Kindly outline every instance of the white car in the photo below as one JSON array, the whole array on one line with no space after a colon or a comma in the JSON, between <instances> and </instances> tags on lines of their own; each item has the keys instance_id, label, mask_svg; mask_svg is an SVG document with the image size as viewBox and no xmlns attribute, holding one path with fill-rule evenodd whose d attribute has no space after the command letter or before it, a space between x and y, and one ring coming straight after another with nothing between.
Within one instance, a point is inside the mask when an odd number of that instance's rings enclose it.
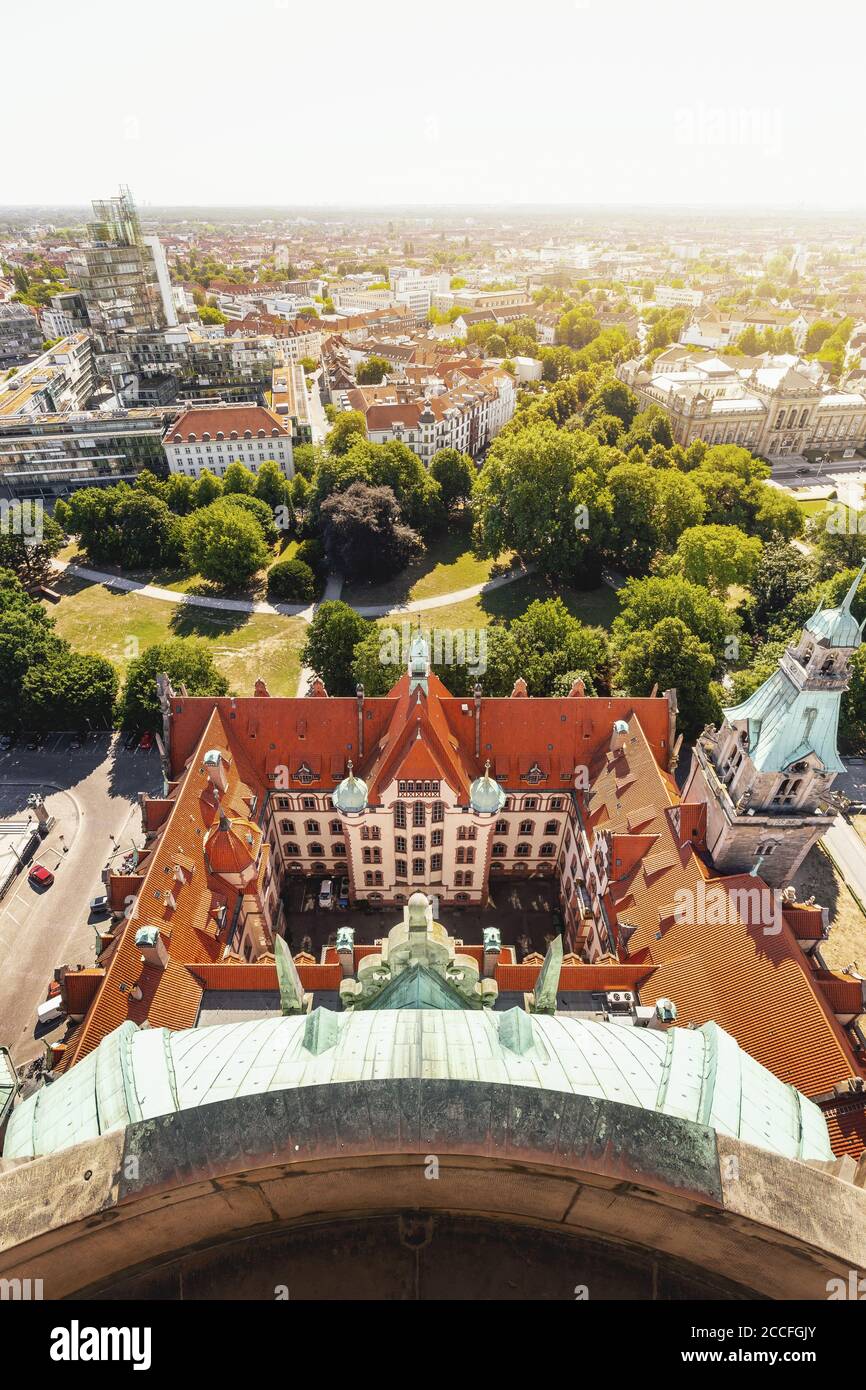
<instances>
[{"instance_id":1,"label":"white car","mask_svg":"<svg viewBox=\"0 0 866 1390\"><path fill-rule=\"evenodd\" d=\"M334 903L333 884L332 880L324 880L321 885L318 900L318 906L320 910L329 910L333 909Z\"/></svg>"}]
</instances>

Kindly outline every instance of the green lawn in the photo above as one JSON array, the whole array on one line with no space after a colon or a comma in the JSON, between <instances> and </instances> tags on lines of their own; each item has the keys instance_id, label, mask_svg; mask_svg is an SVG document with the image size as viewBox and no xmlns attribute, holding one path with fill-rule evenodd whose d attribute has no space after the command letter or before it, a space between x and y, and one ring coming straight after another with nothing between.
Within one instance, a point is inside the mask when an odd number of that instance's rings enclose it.
<instances>
[{"instance_id":1,"label":"green lawn","mask_svg":"<svg viewBox=\"0 0 866 1390\"><path fill-rule=\"evenodd\" d=\"M608 628L618 610L618 600L614 591L607 586L585 591L549 584L538 575L530 575L497 589L460 603L447 605L417 614L408 614L397 611L379 620L380 624L397 625L407 618L415 628L418 624L430 629L465 629L486 626L494 620L508 622L522 614L532 601L560 597L570 612L586 624Z\"/></svg>"},{"instance_id":2,"label":"green lawn","mask_svg":"<svg viewBox=\"0 0 866 1390\"><path fill-rule=\"evenodd\" d=\"M487 581L499 569L508 568L509 556L500 557L499 561L478 559L471 552L465 527L458 526L433 541L423 554L398 575L389 580L372 584L355 583L345 585L342 597L347 602L358 606L391 604L395 605L464 589Z\"/></svg>"},{"instance_id":3,"label":"green lawn","mask_svg":"<svg viewBox=\"0 0 866 1390\"><path fill-rule=\"evenodd\" d=\"M262 676L273 695L295 694L300 670L300 651L306 636L306 626L300 619L264 614L245 614L170 603L116 591L67 576L56 579L53 588L62 595L60 603L44 605L56 621L57 631L79 651L103 654L114 663L122 679L129 661L149 646L179 636L198 636L210 641L216 666L226 677L234 694L251 695L256 678Z\"/></svg>"}]
</instances>

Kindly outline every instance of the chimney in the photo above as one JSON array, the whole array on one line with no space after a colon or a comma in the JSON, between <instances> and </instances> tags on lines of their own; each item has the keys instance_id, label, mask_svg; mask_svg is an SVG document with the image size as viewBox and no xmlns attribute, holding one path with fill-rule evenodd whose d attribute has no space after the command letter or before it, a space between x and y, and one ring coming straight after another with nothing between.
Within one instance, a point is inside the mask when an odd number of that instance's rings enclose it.
<instances>
[{"instance_id":1,"label":"chimney","mask_svg":"<svg viewBox=\"0 0 866 1390\"><path fill-rule=\"evenodd\" d=\"M168 954L160 931L155 927L142 927L137 930L135 937L135 947L139 951L142 963L164 970L168 960Z\"/></svg>"},{"instance_id":2,"label":"chimney","mask_svg":"<svg viewBox=\"0 0 866 1390\"><path fill-rule=\"evenodd\" d=\"M495 979L496 970L501 950L501 932L495 927L483 928L483 979Z\"/></svg>"}]
</instances>

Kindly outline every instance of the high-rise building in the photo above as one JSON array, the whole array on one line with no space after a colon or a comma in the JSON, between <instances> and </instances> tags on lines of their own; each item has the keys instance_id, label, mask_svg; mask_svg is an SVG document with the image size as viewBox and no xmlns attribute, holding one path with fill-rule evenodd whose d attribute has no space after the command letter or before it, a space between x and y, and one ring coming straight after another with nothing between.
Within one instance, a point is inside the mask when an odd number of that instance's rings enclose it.
<instances>
[{"instance_id":1,"label":"high-rise building","mask_svg":"<svg viewBox=\"0 0 866 1390\"><path fill-rule=\"evenodd\" d=\"M138 213L128 189L122 189L117 197L93 203L95 221L89 227L91 243L83 252L73 273L85 301L91 326L97 331L122 329L157 330L176 325L177 319L165 256L158 238L142 234Z\"/></svg>"}]
</instances>

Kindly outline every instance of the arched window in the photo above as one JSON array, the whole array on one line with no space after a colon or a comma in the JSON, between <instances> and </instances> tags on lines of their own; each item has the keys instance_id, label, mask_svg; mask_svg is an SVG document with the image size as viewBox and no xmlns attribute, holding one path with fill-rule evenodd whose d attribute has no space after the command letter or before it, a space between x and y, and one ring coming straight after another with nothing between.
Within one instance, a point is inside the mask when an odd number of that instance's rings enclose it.
<instances>
[{"instance_id":1,"label":"arched window","mask_svg":"<svg viewBox=\"0 0 866 1390\"><path fill-rule=\"evenodd\" d=\"M534 826L532 820L524 820L519 823L518 832L521 835L532 835Z\"/></svg>"},{"instance_id":2,"label":"arched window","mask_svg":"<svg viewBox=\"0 0 866 1390\"><path fill-rule=\"evenodd\" d=\"M397 828L405 828L407 823L406 816L406 807L404 802L396 802L394 809L394 823Z\"/></svg>"},{"instance_id":3,"label":"arched window","mask_svg":"<svg viewBox=\"0 0 866 1390\"><path fill-rule=\"evenodd\" d=\"M505 820L498 820L495 824L494 833L498 835L507 835L508 831L508 822Z\"/></svg>"},{"instance_id":4,"label":"arched window","mask_svg":"<svg viewBox=\"0 0 866 1390\"><path fill-rule=\"evenodd\" d=\"M332 835L340 835L343 833L342 828L342 823L338 820L332 820L329 825L329 830Z\"/></svg>"},{"instance_id":5,"label":"arched window","mask_svg":"<svg viewBox=\"0 0 866 1390\"><path fill-rule=\"evenodd\" d=\"M318 821L313 819L305 821L305 833L315 835L320 834L320 826Z\"/></svg>"},{"instance_id":6,"label":"arched window","mask_svg":"<svg viewBox=\"0 0 866 1390\"><path fill-rule=\"evenodd\" d=\"M320 856L324 854L324 848L322 844L315 842L308 845L308 854L312 856Z\"/></svg>"},{"instance_id":7,"label":"arched window","mask_svg":"<svg viewBox=\"0 0 866 1390\"><path fill-rule=\"evenodd\" d=\"M531 850L529 843L519 843L516 847L515 853L519 857L529 857Z\"/></svg>"},{"instance_id":8,"label":"arched window","mask_svg":"<svg viewBox=\"0 0 866 1390\"><path fill-rule=\"evenodd\" d=\"M443 821L444 817L444 805L441 801L433 802L432 811L432 820L434 823Z\"/></svg>"},{"instance_id":9,"label":"arched window","mask_svg":"<svg viewBox=\"0 0 866 1390\"><path fill-rule=\"evenodd\" d=\"M558 830L558 823L554 820L549 820L545 823L544 832L546 834L556 834Z\"/></svg>"},{"instance_id":10,"label":"arched window","mask_svg":"<svg viewBox=\"0 0 866 1390\"><path fill-rule=\"evenodd\" d=\"M776 421L775 428L778 429L782 428L784 423L785 413L783 409L778 413Z\"/></svg>"},{"instance_id":11,"label":"arched window","mask_svg":"<svg viewBox=\"0 0 866 1390\"><path fill-rule=\"evenodd\" d=\"M284 835L293 835L295 832L295 826L293 821L289 820L282 820L280 823L280 832Z\"/></svg>"},{"instance_id":12,"label":"arched window","mask_svg":"<svg viewBox=\"0 0 866 1390\"><path fill-rule=\"evenodd\" d=\"M284 846L286 854L293 855L297 855L301 853L299 846L295 843L288 843Z\"/></svg>"},{"instance_id":13,"label":"arched window","mask_svg":"<svg viewBox=\"0 0 866 1390\"><path fill-rule=\"evenodd\" d=\"M463 873L462 869L455 872L455 885L462 886L463 882Z\"/></svg>"},{"instance_id":14,"label":"arched window","mask_svg":"<svg viewBox=\"0 0 866 1390\"><path fill-rule=\"evenodd\" d=\"M492 857L504 857L507 851L505 843L497 842L492 845Z\"/></svg>"},{"instance_id":15,"label":"arched window","mask_svg":"<svg viewBox=\"0 0 866 1390\"><path fill-rule=\"evenodd\" d=\"M789 411L788 426L789 428L793 428L796 424L797 414L796 406Z\"/></svg>"},{"instance_id":16,"label":"arched window","mask_svg":"<svg viewBox=\"0 0 866 1390\"><path fill-rule=\"evenodd\" d=\"M544 843L541 847L539 852L541 857L553 857L555 854L555 846L551 843Z\"/></svg>"},{"instance_id":17,"label":"arched window","mask_svg":"<svg viewBox=\"0 0 866 1390\"><path fill-rule=\"evenodd\" d=\"M346 858L346 847L345 842L334 842L331 847L331 854L333 858Z\"/></svg>"},{"instance_id":18,"label":"arched window","mask_svg":"<svg viewBox=\"0 0 866 1390\"><path fill-rule=\"evenodd\" d=\"M412 820L414 826L424 826L426 818L426 809L423 802L415 802L413 805L413 813Z\"/></svg>"},{"instance_id":19,"label":"arched window","mask_svg":"<svg viewBox=\"0 0 866 1390\"><path fill-rule=\"evenodd\" d=\"M803 409L800 420L800 428L804 428L807 422L809 413L808 409Z\"/></svg>"}]
</instances>

